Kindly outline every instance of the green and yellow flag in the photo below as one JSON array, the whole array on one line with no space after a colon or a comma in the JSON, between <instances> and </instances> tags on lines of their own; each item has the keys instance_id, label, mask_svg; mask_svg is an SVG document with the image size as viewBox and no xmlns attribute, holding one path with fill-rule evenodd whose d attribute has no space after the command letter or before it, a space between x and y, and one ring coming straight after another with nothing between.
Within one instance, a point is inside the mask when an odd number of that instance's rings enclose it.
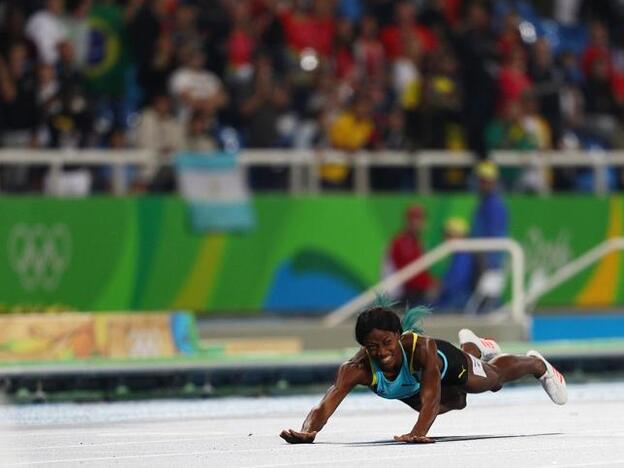
<instances>
[{"instance_id":1,"label":"green and yellow flag","mask_svg":"<svg viewBox=\"0 0 624 468\"><path fill-rule=\"evenodd\" d=\"M87 66L86 72L90 89L95 92L115 96L121 95L124 91L126 71L130 62L126 32L122 10L118 5L101 2L95 2L89 14L89 42Z\"/></svg>"}]
</instances>

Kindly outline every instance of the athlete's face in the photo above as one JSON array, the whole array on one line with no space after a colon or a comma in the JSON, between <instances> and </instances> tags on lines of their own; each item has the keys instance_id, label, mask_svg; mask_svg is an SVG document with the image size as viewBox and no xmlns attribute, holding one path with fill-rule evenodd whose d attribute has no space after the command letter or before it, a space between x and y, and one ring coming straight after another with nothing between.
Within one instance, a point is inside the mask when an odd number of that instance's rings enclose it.
<instances>
[{"instance_id":1,"label":"athlete's face","mask_svg":"<svg viewBox=\"0 0 624 468\"><path fill-rule=\"evenodd\" d=\"M402 362L402 354L399 342L400 337L399 333L385 330L373 329L366 337L364 341L364 345L370 355L379 365L383 371L393 371L399 368Z\"/></svg>"}]
</instances>

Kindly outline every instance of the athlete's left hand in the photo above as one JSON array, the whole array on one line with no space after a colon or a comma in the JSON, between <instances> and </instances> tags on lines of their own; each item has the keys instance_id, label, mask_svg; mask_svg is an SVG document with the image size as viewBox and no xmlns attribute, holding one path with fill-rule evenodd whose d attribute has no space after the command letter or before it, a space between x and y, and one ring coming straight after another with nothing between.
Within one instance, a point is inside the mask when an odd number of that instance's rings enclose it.
<instances>
[{"instance_id":1,"label":"athlete's left hand","mask_svg":"<svg viewBox=\"0 0 624 468\"><path fill-rule=\"evenodd\" d=\"M400 436L394 436L394 440L398 442L412 443L417 444L426 444L435 443L435 440L423 435L404 434Z\"/></svg>"}]
</instances>

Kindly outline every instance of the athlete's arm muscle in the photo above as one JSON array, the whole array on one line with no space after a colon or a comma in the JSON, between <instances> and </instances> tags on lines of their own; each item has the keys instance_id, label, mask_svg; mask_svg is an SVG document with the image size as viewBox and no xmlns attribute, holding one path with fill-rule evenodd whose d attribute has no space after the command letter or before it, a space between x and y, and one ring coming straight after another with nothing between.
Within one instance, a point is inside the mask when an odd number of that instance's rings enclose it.
<instances>
[{"instance_id":1,"label":"athlete's arm muscle","mask_svg":"<svg viewBox=\"0 0 624 468\"><path fill-rule=\"evenodd\" d=\"M440 408L441 386L441 382L437 352L437 348L434 340L424 336L419 338L413 358L415 363L417 361L422 369L421 374L421 387L420 394L421 406L417 422L410 433L395 437L395 440L407 442L420 443L429 443L434 441L426 436L426 435L437 416Z\"/></svg>"},{"instance_id":2,"label":"athlete's arm muscle","mask_svg":"<svg viewBox=\"0 0 624 468\"><path fill-rule=\"evenodd\" d=\"M367 372L358 353L353 359L342 364L338 371L335 383L329 389L319 403L310 411L305 420L300 431L295 431L291 429L281 431L280 436L289 443L312 443L316 435L323 427L345 397L356 385L360 384L367 385L370 381L370 371Z\"/></svg>"}]
</instances>

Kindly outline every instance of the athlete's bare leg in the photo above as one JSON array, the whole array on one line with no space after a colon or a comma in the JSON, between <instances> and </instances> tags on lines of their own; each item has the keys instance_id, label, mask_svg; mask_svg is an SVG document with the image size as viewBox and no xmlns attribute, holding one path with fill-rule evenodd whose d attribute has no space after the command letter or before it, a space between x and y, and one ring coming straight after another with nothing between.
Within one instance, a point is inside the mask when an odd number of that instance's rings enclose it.
<instances>
[{"instance_id":1,"label":"athlete's bare leg","mask_svg":"<svg viewBox=\"0 0 624 468\"><path fill-rule=\"evenodd\" d=\"M442 393L440 405L439 414L443 414L449 411L456 410L460 410L466 408L466 400L467 396L466 392L463 388L456 386L451 386L442 388Z\"/></svg>"},{"instance_id":2,"label":"athlete's bare leg","mask_svg":"<svg viewBox=\"0 0 624 468\"><path fill-rule=\"evenodd\" d=\"M465 343L461 345L461 349L468 354L469 354L477 358L477 359L481 359L481 353L477 346L475 344L471 343Z\"/></svg>"},{"instance_id":3,"label":"athlete's bare leg","mask_svg":"<svg viewBox=\"0 0 624 468\"><path fill-rule=\"evenodd\" d=\"M496 357L489 363L482 363L486 376L484 377L475 374L471 368L465 389L469 393L479 393L487 391L498 391L505 383L517 380L525 376L531 375L538 378L546 372L546 366L542 361L533 357L517 356L508 354Z\"/></svg>"},{"instance_id":4,"label":"athlete's bare leg","mask_svg":"<svg viewBox=\"0 0 624 468\"><path fill-rule=\"evenodd\" d=\"M439 414L443 414L449 411L463 409L466 405L466 391L462 388L455 386L446 386L441 388L441 397L440 401ZM421 408L421 404L420 395L418 394L409 398L400 400L415 410L419 412Z\"/></svg>"}]
</instances>

